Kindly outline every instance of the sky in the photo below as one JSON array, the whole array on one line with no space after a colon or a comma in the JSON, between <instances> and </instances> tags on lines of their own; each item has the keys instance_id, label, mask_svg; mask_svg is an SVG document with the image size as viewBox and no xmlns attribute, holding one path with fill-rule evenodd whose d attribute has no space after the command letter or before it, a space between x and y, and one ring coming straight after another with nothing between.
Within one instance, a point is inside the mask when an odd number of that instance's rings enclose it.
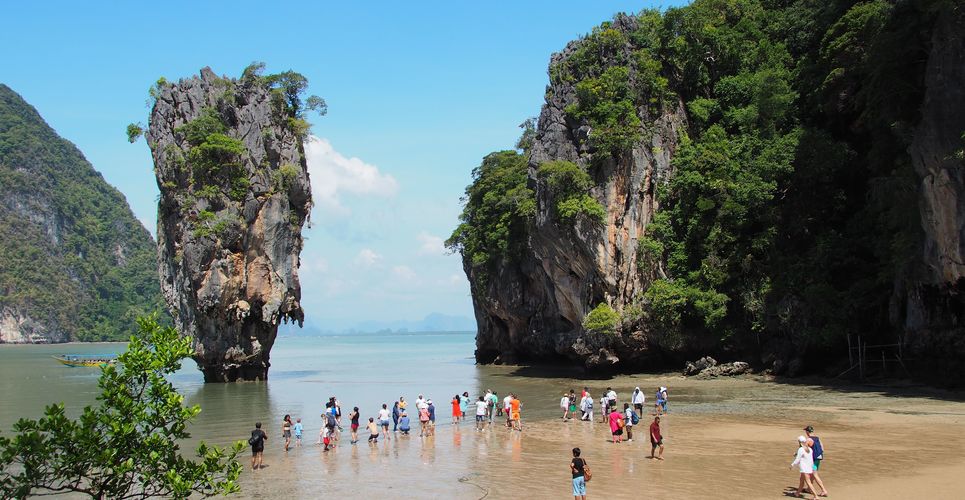
<instances>
[{"instance_id":1,"label":"sky","mask_svg":"<svg viewBox=\"0 0 965 500\"><path fill-rule=\"evenodd\" d=\"M302 255L301 282L306 322L322 328L346 328L362 321L418 320L431 313L472 317L471 295L458 255L448 254L442 244L458 223L462 195L474 169L488 152L512 148L520 132L518 125L541 111L550 55L617 13L680 5L682 1L585 0L465 2L452 0L419 2L250 2L246 1L86 2L5 2L0 42L0 80L22 95L61 136L75 143L99 172L125 195L136 216L154 234L158 191L146 142L127 143L124 129L129 122L148 122L148 88L161 76L173 81L195 75L207 65L219 74L236 77L253 61L265 61L267 73L293 69L310 79L308 93L325 97L330 110L325 117L311 117L313 139L305 146L315 204Z\"/></svg>"}]
</instances>

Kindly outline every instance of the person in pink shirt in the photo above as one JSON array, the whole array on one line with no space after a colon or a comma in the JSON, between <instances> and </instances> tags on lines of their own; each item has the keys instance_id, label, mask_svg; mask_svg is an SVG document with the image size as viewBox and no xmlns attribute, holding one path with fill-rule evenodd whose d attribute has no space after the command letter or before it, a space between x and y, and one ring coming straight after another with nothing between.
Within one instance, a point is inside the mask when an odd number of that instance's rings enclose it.
<instances>
[{"instance_id":1,"label":"person in pink shirt","mask_svg":"<svg viewBox=\"0 0 965 500\"><path fill-rule=\"evenodd\" d=\"M613 443L622 442L623 428L623 413L618 411L613 411L608 416L609 423L612 435Z\"/></svg>"}]
</instances>

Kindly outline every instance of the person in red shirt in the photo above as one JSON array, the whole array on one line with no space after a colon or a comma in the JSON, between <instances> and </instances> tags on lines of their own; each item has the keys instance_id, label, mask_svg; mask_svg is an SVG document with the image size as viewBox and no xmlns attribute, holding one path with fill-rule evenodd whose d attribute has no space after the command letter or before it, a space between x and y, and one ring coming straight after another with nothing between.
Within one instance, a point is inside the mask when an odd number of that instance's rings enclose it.
<instances>
[{"instance_id":1,"label":"person in red shirt","mask_svg":"<svg viewBox=\"0 0 965 500\"><path fill-rule=\"evenodd\" d=\"M650 427L650 438L652 447L650 459L655 458L659 460L663 460L662 455L664 451L664 446L662 441L662 437L660 429L660 417L656 416ZM659 454L655 456L655 452L659 447Z\"/></svg>"}]
</instances>

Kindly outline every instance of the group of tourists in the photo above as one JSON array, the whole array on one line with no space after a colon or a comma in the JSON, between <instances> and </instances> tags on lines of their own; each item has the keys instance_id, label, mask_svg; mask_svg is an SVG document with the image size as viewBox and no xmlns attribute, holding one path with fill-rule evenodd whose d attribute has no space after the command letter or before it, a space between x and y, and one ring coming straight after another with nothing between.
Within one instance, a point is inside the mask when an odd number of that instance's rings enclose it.
<instances>
[{"instance_id":1,"label":"group of tourists","mask_svg":"<svg viewBox=\"0 0 965 500\"><path fill-rule=\"evenodd\" d=\"M627 442L633 442L633 427L640 424L646 403L646 397L639 387L635 387L628 401L619 407L618 396L612 387L607 387L600 399L603 422L608 424L612 438L611 443L622 443L624 434ZM660 416L668 412L668 392L666 387L661 386L656 390L654 407L652 412L653 420L649 427L649 435L651 450L649 458L663 461L664 444L660 426ZM581 448L574 448L570 466L574 499L579 500L586 500L586 483L592 477L588 463L581 456ZM584 387L579 400L580 420L593 422L594 402L588 388ZM560 406L563 411L562 420L568 420L575 416L577 408L575 390L570 390L561 397Z\"/></svg>"},{"instance_id":2,"label":"group of tourists","mask_svg":"<svg viewBox=\"0 0 965 500\"><path fill-rule=\"evenodd\" d=\"M599 402L602 414L603 423L609 423L610 414L614 412L623 412L628 420L631 412L639 412L637 419L642 415L647 401L639 386L635 388L628 403L624 403L623 408L618 410L618 396L612 387L607 387L606 391L601 396ZM569 420L575 416L578 408L581 413L580 419L584 421L592 421L594 414L594 400L587 387L584 387L579 399L572 388L568 393L563 393L560 403L560 407L563 412L562 419ZM661 386L656 390L653 411L653 415L661 415L668 412L668 393L666 387ZM629 410L632 404L633 410Z\"/></svg>"},{"instance_id":3,"label":"group of tourists","mask_svg":"<svg viewBox=\"0 0 965 500\"><path fill-rule=\"evenodd\" d=\"M455 395L451 401L452 409L452 424L456 425L465 419L471 405L475 410L475 430L484 430L487 424L492 425L496 417L505 416L507 429L522 431L521 416L522 404L517 395L511 393L500 399L495 391L487 390L485 394L478 397L472 406L468 391ZM375 416L369 417L366 427L369 444L377 444L380 437L389 440L396 432L406 437L411 431L412 421L409 415L409 404L401 395L389 409L388 403L383 403ZM323 451L328 451L337 445L343 430L341 402L333 395L325 404L325 409L321 415L323 423L315 444L324 446ZM436 408L431 398L419 394L412 409L418 417L421 437L435 435ZM281 428L285 451L302 446L303 426L299 417L293 423L291 415L287 414L283 417ZM252 452L252 470L263 468L263 454L268 435L262 428L262 422L257 422L248 441ZM350 423L351 444L357 444L361 417L360 410L356 405L348 415Z\"/></svg>"},{"instance_id":4,"label":"group of tourists","mask_svg":"<svg viewBox=\"0 0 965 500\"><path fill-rule=\"evenodd\" d=\"M797 437L798 448L794 459L788 468L798 467L800 475L799 484L794 494L799 497L803 496L805 486L814 498L828 496L828 493L818 473L821 462L824 457L824 449L820 438L813 434L814 430L813 426L809 425L803 429L805 434ZM817 493L815 485L820 488L821 494Z\"/></svg>"}]
</instances>

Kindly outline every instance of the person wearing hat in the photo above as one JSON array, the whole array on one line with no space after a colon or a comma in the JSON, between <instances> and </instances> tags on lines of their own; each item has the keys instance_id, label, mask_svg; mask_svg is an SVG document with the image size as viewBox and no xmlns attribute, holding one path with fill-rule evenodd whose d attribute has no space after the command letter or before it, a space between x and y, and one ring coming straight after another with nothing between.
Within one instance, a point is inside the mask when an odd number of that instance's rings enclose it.
<instances>
[{"instance_id":1,"label":"person wearing hat","mask_svg":"<svg viewBox=\"0 0 965 500\"><path fill-rule=\"evenodd\" d=\"M810 493L817 499L818 495L811 481L811 477L813 473L813 452L807 444L807 438L803 435L798 437L798 443L799 447L796 453L794 461L790 464L789 468L793 468L794 466L798 466L800 474L800 484L796 491L795 497L803 497L803 487L806 485Z\"/></svg>"},{"instance_id":2,"label":"person wearing hat","mask_svg":"<svg viewBox=\"0 0 965 500\"><path fill-rule=\"evenodd\" d=\"M806 432L808 446L812 449L813 461L813 470L812 477L815 483L819 486L822 491L821 496L828 496L828 492L818 474L820 464L823 459L823 447L820 438L813 434L814 430L813 426L809 425L802 429ZM803 486L803 482L799 487L800 490Z\"/></svg>"},{"instance_id":3,"label":"person wearing hat","mask_svg":"<svg viewBox=\"0 0 965 500\"><path fill-rule=\"evenodd\" d=\"M635 387L631 397L631 402L635 410L639 412L642 416L645 402L645 396L639 387Z\"/></svg>"}]
</instances>

